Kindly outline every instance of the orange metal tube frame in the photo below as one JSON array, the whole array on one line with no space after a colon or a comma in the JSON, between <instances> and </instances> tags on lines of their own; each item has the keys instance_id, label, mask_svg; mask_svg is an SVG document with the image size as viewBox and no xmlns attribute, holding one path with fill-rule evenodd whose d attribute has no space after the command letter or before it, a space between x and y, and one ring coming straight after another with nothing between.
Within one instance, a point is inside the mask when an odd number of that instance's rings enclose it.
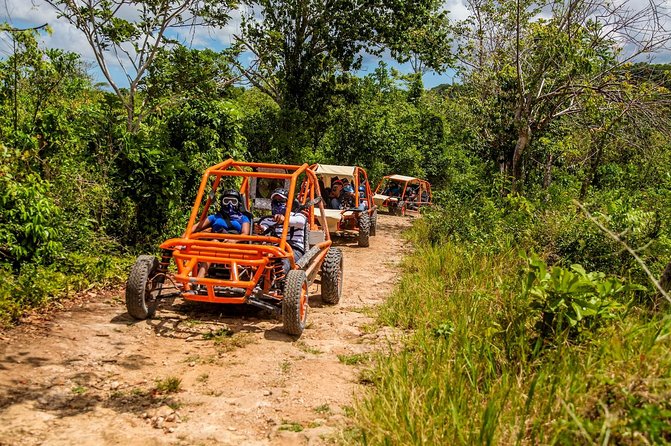
<instances>
[{"instance_id":1,"label":"orange metal tube frame","mask_svg":"<svg viewBox=\"0 0 671 446\"><path fill-rule=\"evenodd\" d=\"M283 234L281 238L255 235L204 233L191 233L210 177L216 177L213 187L217 188L222 176L236 176L244 178L242 188L248 187L249 177L262 178L291 179L289 197L295 197L298 176L304 172L317 185L317 176L308 169L308 165L270 165L263 163L236 162L230 159L205 170L184 236L168 240L161 244L161 249L172 250L179 271L173 278L184 285L201 284L206 285L208 292L207 296L192 294L182 294L190 300L225 303L244 303L258 283L271 257L288 259L292 270L296 268L292 249L285 238L289 228L290 206L288 206L283 226ZM230 264L232 280L193 277L194 272L200 262ZM214 295L213 286L244 288L246 291L243 297L218 297ZM269 167L292 170L291 174L243 171L242 167ZM251 280L243 281L239 279L238 266L252 267L256 270ZM316 273L316 266L320 264L328 250L324 248L306 272L309 277ZM328 231L325 231L326 240L315 246L327 248L332 244ZM314 226L314 210L310 209L309 224L311 230ZM204 216L211 203L211 198L207 198L203 212ZM314 187L308 197L303 197L303 201L314 198ZM321 224L323 228L327 227L322 213ZM238 243L252 240L255 244ZM318 204L323 211L323 202Z\"/></svg>"}]
</instances>

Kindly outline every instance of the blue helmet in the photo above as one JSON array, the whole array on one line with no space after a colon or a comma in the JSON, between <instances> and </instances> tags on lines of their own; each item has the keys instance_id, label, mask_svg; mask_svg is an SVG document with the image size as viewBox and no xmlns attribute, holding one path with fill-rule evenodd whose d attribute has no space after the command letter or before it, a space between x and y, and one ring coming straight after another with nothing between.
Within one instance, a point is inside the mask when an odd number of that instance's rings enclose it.
<instances>
[{"instance_id":1,"label":"blue helmet","mask_svg":"<svg viewBox=\"0 0 671 446\"><path fill-rule=\"evenodd\" d=\"M355 193L354 192L354 190L352 186L348 184L344 186L343 191L343 192L351 194Z\"/></svg>"},{"instance_id":2,"label":"blue helmet","mask_svg":"<svg viewBox=\"0 0 671 446\"><path fill-rule=\"evenodd\" d=\"M365 186L364 185L360 185L358 188L359 192L365 192L366 190Z\"/></svg>"}]
</instances>

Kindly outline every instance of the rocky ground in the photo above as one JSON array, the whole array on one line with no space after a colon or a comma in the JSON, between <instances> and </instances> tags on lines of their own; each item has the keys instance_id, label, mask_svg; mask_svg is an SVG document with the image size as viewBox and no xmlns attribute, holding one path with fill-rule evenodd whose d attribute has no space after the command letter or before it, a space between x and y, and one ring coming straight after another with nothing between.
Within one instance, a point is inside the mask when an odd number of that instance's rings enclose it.
<instances>
[{"instance_id":1,"label":"rocky ground","mask_svg":"<svg viewBox=\"0 0 671 446\"><path fill-rule=\"evenodd\" d=\"M399 233L411 223L403 217L379 216L377 233L369 248L358 248L352 239L335 240L345 254L345 286L340 304L332 307L321 304L318 285L312 289L308 327L298 341L282 332L281 323L257 308L193 303L178 300L162 305L154 319L138 322L126 315L123 289L85 292L70 304L71 308L30 318L16 328L0 333L0 445L310 445L331 444L347 435L348 418L355 396L360 393L359 373L370 351L386 347L387 334L373 323L369 310L386 298L398 276L398 264L406 248Z\"/></svg>"}]
</instances>

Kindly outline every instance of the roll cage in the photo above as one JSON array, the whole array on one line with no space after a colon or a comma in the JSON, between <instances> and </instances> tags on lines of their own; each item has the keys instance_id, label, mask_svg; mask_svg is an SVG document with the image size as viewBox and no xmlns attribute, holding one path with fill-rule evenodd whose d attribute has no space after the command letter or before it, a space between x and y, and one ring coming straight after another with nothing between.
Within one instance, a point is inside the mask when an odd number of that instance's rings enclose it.
<instances>
[{"instance_id":1,"label":"roll cage","mask_svg":"<svg viewBox=\"0 0 671 446\"><path fill-rule=\"evenodd\" d=\"M282 300L282 292L277 286L278 262L287 259L291 269L304 269L310 282L314 279L331 243L324 218L316 215L314 205L323 210L317 178L307 165L272 164L234 161L230 159L208 168L204 173L183 237L170 239L159 245L163 251L161 269L166 270L171 258L175 261L177 271L171 278L182 286L181 296L188 300L222 303L246 303L251 296ZM281 237L253 234L254 217L251 213L256 191L252 190L253 179L281 180L288 185L288 204L296 201L306 208L302 211L307 217L306 231L314 242L311 250L305 254L311 258L299 263L294 261L293 251L287 240L291 210L291 206L287 206ZM252 229L249 234L236 234L205 232L193 232L195 225L204 221L213 205L219 188L232 180L239 183L239 190L243 198L243 212L250 217ZM227 278L197 277L198 266L202 263L216 264L231 272ZM194 285L205 286L206 294L194 291Z\"/></svg>"}]
</instances>

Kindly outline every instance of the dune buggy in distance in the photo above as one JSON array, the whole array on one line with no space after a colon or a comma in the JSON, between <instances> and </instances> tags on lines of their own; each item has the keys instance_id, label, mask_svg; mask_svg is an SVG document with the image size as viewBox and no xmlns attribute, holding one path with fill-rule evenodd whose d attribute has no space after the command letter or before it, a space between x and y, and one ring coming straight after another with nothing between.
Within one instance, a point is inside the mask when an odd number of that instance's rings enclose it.
<instances>
[{"instance_id":1,"label":"dune buggy in distance","mask_svg":"<svg viewBox=\"0 0 671 446\"><path fill-rule=\"evenodd\" d=\"M430 205L432 198L431 186L429 182L418 178L401 175L390 175L384 177L379 183L375 191L373 199L375 203L378 207L386 207L389 213L393 215L397 215L418 214L421 207Z\"/></svg>"},{"instance_id":2,"label":"dune buggy in distance","mask_svg":"<svg viewBox=\"0 0 671 446\"><path fill-rule=\"evenodd\" d=\"M316 209L323 210L317 178L307 165L280 165L234 161L230 159L205 170L184 236L173 238L160 245L162 252L160 260L152 256L140 255L132 269L127 282L125 298L128 312L133 318L142 320L154 315L160 298L181 296L185 300L227 304L249 304L272 311L281 316L285 331L293 335L301 335L307 320L309 285L318 280L321 284L322 300L328 304L336 304L341 297L343 282L343 258L340 249L332 247L325 219L318 220ZM192 232L196 223L204 221L217 205L217 191L229 188L235 183L239 184L239 191L243 199L241 210L252 222L259 221L250 211L261 213L270 209L270 191L279 185L289 191L281 237L265 234L255 234L252 223L249 233ZM304 255L295 262L292 248L288 241L290 216L292 212L302 212L306 217ZM204 277L197 277L201 265L210 265ZM169 268L171 261L176 265L176 273Z\"/></svg>"},{"instance_id":3,"label":"dune buggy in distance","mask_svg":"<svg viewBox=\"0 0 671 446\"><path fill-rule=\"evenodd\" d=\"M359 247L368 247L370 243L369 236L375 236L377 223L377 207L373 202L373 195L368 180L367 173L363 168L356 166L343 166L320 164L315 164L310 167L319 180L322 198L325 203L323 213L321 209L316 210L319 216L324 215L326 219L330 233L345 236L355 236ZM331 196L335 186L340 188L341 199L335 199L339 206L331 206ZM350 188L348 193L346 187Z\"/></svg>"}]
</instances>

